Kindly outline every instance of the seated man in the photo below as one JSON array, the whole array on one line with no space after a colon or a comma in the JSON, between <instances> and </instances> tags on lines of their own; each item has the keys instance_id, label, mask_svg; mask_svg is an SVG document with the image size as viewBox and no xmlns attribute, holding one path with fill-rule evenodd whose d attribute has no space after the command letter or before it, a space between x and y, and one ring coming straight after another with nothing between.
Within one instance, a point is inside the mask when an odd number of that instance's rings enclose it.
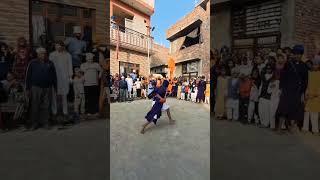
<instances>
[{"instance_id":1,"label":"seated man","mask_svg":"<svg viewBox=\"0 0 320 180\"><path fill-rule=\"evenodd\" d=\"M21 116L23 112L24 102L23 88L21 84L19 83L18 82L14 74L12 73L8 73L7 75L7 79L2 81L1 82L2 90L5 94L3 99L4 101L2 105L7 107L11 107L15 108L11 111L2 113L3 119L3 129L5 130L9 130L15 127L16 126L16 122L15 121L19 119Z\"/></svg>"}]
</instances>

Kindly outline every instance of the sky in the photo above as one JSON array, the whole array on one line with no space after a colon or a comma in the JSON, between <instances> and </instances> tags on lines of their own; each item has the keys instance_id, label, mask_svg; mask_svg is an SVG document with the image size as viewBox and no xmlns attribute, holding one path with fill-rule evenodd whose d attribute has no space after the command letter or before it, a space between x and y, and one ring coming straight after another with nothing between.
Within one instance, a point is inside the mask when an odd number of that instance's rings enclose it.
<instances>
[{"instance_id":1,"label":"sky","mask_svg":"<svg viewBox=\"0 0 320 180\"><path fill-rule=\"evenodd\" d=\"M167 47L169 47L169 41L166 40L166 30L193 10L195 6L195 0L155 0L155 12L151 18L151 23L154 28L155 26L155 29L152 33L156 42L163 45Z\"/></svg>"}]
</instances>

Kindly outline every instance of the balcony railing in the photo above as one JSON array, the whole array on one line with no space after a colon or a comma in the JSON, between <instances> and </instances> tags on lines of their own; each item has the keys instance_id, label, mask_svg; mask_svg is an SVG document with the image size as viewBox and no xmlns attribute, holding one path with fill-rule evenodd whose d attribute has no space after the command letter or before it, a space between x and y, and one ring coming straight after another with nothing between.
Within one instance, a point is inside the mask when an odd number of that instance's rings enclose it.
<instances>
[{"instance_id":1,"label":"balcony railing","mask_svg":"<svg viewBox=\"0 0 320 180\"><path fill-rule=\"evenodd\" d=\"M148 52L148 42L150 43L149 50L150 53L152 49L152 47L153 37L150 37L144 34L134 30L121 26L118 25L114 23L111 23L110 28L110 35L111 43L116 46L119 40L119 46L123 48L126 48L139 51L146 53Z\"/></svg>"}]
</instances>

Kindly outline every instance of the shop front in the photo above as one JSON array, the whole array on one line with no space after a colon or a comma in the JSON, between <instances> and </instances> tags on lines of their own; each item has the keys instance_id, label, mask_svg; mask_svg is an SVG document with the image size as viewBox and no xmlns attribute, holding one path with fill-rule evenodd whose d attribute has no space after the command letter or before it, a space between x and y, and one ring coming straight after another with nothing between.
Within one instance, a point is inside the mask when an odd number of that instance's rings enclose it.
<instances>
[{"instance_id":1,"label":"shop front","mask_svg":"<svg viewBox=\"0 0 320 180\"><path fill-rule=\"evenodd\" d=\"M190 80L190 79L198 77L199 73L199 66L200 68L199 64L200 60L199 59L195 59L197 60L185 61L183 62L177 65L177 66L181 66L181 69L180 68L176 68L181 70L181 74L180 76L181 76L185 79ZM178 74L180 74L179 72Z\"/></svg>"},{"instance_id":2,"label":"shop front","mask_svg":"<svg viewBox=\"0 0 320 180\"><path fill-rule=\"evenodd\" d=\"M282 6L280 0L271 0L273 1L262 2L258 3L254 2L240 6L233 6L232 11L231 17L232 27L232 49L240 53L249 51L254 54L259 50L264 49L276 49L280 47L281 43L281 35L280 31L282 16Z\"/></svg>"}]
</instances>

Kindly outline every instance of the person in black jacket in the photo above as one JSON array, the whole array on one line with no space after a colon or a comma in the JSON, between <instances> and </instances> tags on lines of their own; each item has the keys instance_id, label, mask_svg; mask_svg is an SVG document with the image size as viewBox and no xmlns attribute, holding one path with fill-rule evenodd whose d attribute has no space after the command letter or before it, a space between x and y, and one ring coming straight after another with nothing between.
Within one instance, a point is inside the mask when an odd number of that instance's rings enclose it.
<instances>
[{"instance_id":1,"label":"person in black jacket","mask_svg":"<svg viewBox=\"0 0 320 180\"><path fill-rule=\"evenodd\" d=\"M126 81L125 80L124 76L122 76L120 82L119 81L120 95L120 102L124 102L126 101L126 97L128 86Z\"/></svg>"},{"instance_id":2,"label":"person in black jacket","mask_svg":"<svg viewBox=\"0 0 320 180\"><path fill-rule=\"evenodd\" d=\"M49 118L50 95L52 91L57 89L57 82L56 71L54 65L46 56L46 50L43 48L38 48L37 53L38 57L31 61L27 69L26 82L26 92L30 99L31 105L31 121L29 125L33 125L33 130L35 130L42 126L47 129L50 129L48 122Z\"/></svg>"}]
</instances>

